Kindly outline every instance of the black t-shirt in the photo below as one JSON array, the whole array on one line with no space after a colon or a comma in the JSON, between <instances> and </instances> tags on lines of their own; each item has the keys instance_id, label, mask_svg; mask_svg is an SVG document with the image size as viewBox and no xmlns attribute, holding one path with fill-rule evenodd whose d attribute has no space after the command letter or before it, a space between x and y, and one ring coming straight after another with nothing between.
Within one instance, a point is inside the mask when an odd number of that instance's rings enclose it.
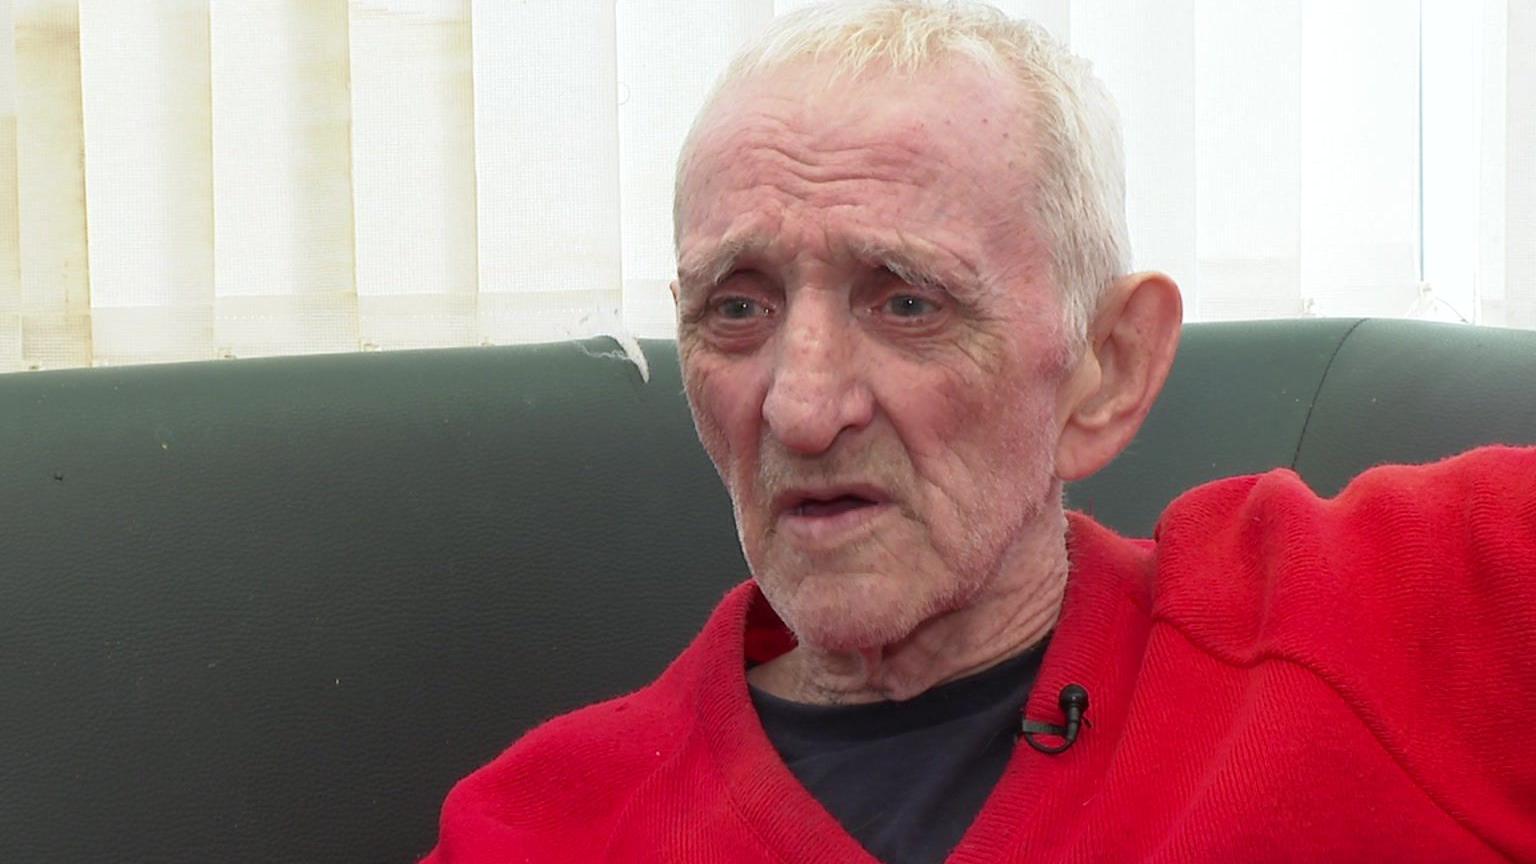
<instances>
[{"instance_id":1,"label":"black t-shirt","mask_svg":"<svg viewBox=\"0 0 1536 864\"><path fill-rule=\"evenodd\" d=\"M808 705L785 700L751 687L751 697L768 737L799 782L875 857L888 864L936 864L943 861L972 823L1002 773L1014 749L1022 709L1034 681L1045 646L1043 642L1023 654L974 675L939 686L908 701L841 706Z\"/></svg>"}]
</instances>

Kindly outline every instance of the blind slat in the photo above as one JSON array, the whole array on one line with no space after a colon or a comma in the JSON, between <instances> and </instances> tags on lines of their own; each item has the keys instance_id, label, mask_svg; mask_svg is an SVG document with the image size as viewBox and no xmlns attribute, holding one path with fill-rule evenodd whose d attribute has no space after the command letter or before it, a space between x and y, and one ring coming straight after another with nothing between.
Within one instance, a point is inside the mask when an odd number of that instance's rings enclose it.
<instances>
[{"instance_id":1,"label":"blind slat","mask_svg":"<svg viewBox=\"0 0 1536 864\"><path fill-rule=\"evenodd\" d=\"M1502 253L1502 306L1497 310L1506 326L1536 328L1536 51L1529 46L1536 46L1536 4L1519 0L1507 0L1505 27L1508 49L1505 55L1501 90L1504 127L1496 132L1503 136L1504 160L1502 173L1492 180L1504 188L1503 211L1499 216L1505 247L1494 254Z\"/></svg>"},{"instance_id":2,"label":"blind slat","mask_svg":"<svg viewBox=\"0 0 1536 864\"><path fill-rule=\"evenodd\" d=\"M215 297L215 348L222 355L293 354L357 350L350 139L348 12L346 0L273 0L257 4L239 0L211 0L210 15Z\"/></svg>"},{"instance_id":3,"label":"blind slat","mask_svg":"<svg viewBox=\"0 0 1536 864\"><path fill-rule=\"evenodd\" d=\"M15 371L23 368L20 310L21 304L18 191L17 186L17 149L14 5L13 0L0 0L0 372Z\"/></svg>"},{"instance_id":4,"label":"blind slat","mask_svg":"<svg viewBox=\"0 0 1536 864\"><path fill-rule=\"evenodd\" d=\"M360 335L365 346L392 348L464 345L476 342L477 254L473 69L470 0L412 0L384 5L369 0L351 0L350 29L353 122L352 145Z\"/></svg>"},{"instance_id":5,"label":"blind slat","mask_svg":"<svg viewBox=\"0 0 1536 864\"><path fill-rule=\"evenodd\" d=\"M474 0L473 11L475 129L481 334L492 342L579 337L620 328L622 279L616 87L614 3L601 0L572 0L560 3L508 3L503 0Z\"/></svg>"},{"instance_id":6,"label":"blind slat","mask_svg":"<svg viewBox=\"0 0 1536 864\"><path fill-rule=\"evenodd\" d=\"M1353 3L1331 3L1303 0L1300 55L1301 83L1300 149L1302 170L1300 194L1301 280L1304 293L1315 301L1315 314L1334 316L1375 315L1402 316L1412 308L1418 295L1418 9L1397 0L1359 0Z\"/></svg>"},{"instance_id":7,"label":"blind slat","mask_svg":"<svg viewBox=\"0 0 1536 864\"><path fill-rule=\"evenodd\" d=\"M92 348L97 365L212 358L213 232L208 5L206 0L152 0L127 4L118 0L80 0L81 77L85 123L86 206L93 315Z\"/></svg>"},{"instance_id":8,"label":"blind slat","mask_svg":"<svg viewBox=\"0 0 1536 864\"><path fill-rule=\"evenodd\" d=\"M20 287L23 361L28 367L49 368L89 365L92 359L90 341L90 297L83 166L83 125L80 74L78 6L73 0L17 0L14 8Z\"/></svg>"}]
</instances>

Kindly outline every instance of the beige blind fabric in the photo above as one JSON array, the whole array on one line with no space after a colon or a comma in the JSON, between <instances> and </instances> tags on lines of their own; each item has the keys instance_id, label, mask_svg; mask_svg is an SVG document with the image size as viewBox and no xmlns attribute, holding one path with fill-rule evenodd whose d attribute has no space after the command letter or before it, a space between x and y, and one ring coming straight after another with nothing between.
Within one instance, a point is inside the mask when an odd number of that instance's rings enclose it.
<instances>
[{"instance_id":1,"label":"beige blind fabric","mask_svg":"<svg viewBox=\"0 0 1536 864\"><path fill-rule=\"evenodd\" d=\"M473 0L474 37L476 164L478 175L480 330L488 341L501 342L577 336L616 327L622 289L615 56L614 3L603 0L509 3L499 0Z\"/></svg>"},{"instance_id":2,"label":"beige blind fabric","mask_svg":"<svg viewBox=\"0 0 1536 864\"><path fill-rule=\"evenodd\" d=\"M20 326L22 347L21 362L26 368L87 365L92 361L91 325L83 161L84 144L78 8L74 0L15 0L13 40L15 61L16 163Z\"/></svg>"},{"instance_id":3,"label":"beige blind fabric","mask_svg":"<svg viewBox=\"0 0 1536 864\"><path fill-rule=\"evenodd\" d=\"M94 362L112 364L209 357L213 345L214 261L208 4L202 0L82 0L79 9L80 74L84 123L85 206L90 290L90 352Z\"/></svg>"},{"instance_id":4,"label":"beige blind fabric","mask_svg":"<svg viewBox=\"0 0 1536 864\"><path fill-rule=\"evenodd\" d=\"M13 0L0 0L0 372L22 367L20 262L17 173L17 113L14 40L15 24Z\"/></svg>"},{"instance_id":5,"label":"beige blind fabric","mask_svg":"<svg viewBox=\"0 0 1536 864\"><path fill-rule=\"evenodd\" d=\"M1480 320L1509 326L1536 327L1536 3L1529 0L1485 0L1482 27L1474 36L1479 50L1473 55L1481 65L1481 116L1479 197L1475 206L1465 209L1477 217L1478 235L1475 257L1463 270L1473 270L1480 287Z\"/></svg>"},{"instance_id":6,"label":"beige blind fabric","mask_svg":"<svg viewBox=\"0 0 1536 864\"><path fill-rule=\"evenodd\" d=\"M610 334L623 338L672 335L671 183L674 160L693 113L730 55L774 18L807 0L0 0L0 370L531 341ZM1177 0L1127 6L1118 0L995 0L1005 12L1033 18L1094 63L1119 102L1126 135L1129 222L1138 265L1170 271L1185 287L1190 319L1329 314L1403 315L1536 328L1536 6L1523 0L1361 0L1357 2Z\"/></svg>"},{"instance_id":7,"label":"beige blind fabric","mask_svg":"<svg viewBox=\"0 0 1536 864\"><path fill-rule=\"evenodd\" d=\"M353 0L349 3L352 115L352 168L359 334L363 347L445 347L479 343L475 96L470 0L442 0L409 4Z\"/></svg>"},{"instance_id":8,"label":"beige blind fabric","mask_svg":"<svg viewBox=\"0 0 1536 864\"><path fill-rule=\"evenodd\" d=\"M359 349L354 249L348 8L344 0L214 0L209 5L211 61L215 327L214 346L220 356L352 351Z\"/></svg>"}]
</instances>

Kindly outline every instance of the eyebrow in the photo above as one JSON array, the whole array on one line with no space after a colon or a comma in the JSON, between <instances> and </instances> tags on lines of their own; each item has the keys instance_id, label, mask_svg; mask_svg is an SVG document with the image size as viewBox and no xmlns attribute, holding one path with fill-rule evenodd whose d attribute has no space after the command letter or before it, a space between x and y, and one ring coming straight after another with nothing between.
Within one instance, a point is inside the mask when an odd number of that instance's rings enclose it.
<instances>
[{"instance_id":1,"label":"eyebrow","mask_svg":"<svg viewBox=\"0 0 1536 864\"><path fill-rule=\"evenodd\" d=\"M858 258L865 263L884 267L909 284L934 289L945 289L947 282L951 281L944 272L930 262L930 257L919 250L902 245L892 245L868 241L862 241L853 245L853 250Z\"/></svg>"},{"instance_id":2,"label":"eyebrow","mask_svg":"<svg viewBox=\"0 0 1536 864\"><path fill-rule=\"evenodd\" d=\"M909 242L888 243L874 240L857 240L847 247L862 264L884 267L909 284L938 290L967 289L975 287L976 279L967 266L954 270L938 266L933 260L934 256L920 247ZM679 268L679 281L685 287L696 286L703 291L718 286L735 269L742 258L762 254L769 244L764 237L748 235L726 239Z\"/></svg>"},{"instance_id":3,"label":"eyebrow","mask_svg":"<svg viewBox=\"0 0 1536 864\"><path fill-rule=\"evenodd\" d=\"M852 244L851 250L864 264L882 266L910 285L941 291L957 301L967 303L976 301L993 291L993 284L984 277L967 258L938 246L898 234L894 244L869 239Z\"/></svg>"},{"instance_id":4,"label":"eyebrow","mask_svg":"<svg viewBox=\"0 0 1536 864\"><path fill-rule=\"evenodd\" d=\"M729 276L742 258L762 251L767 244L759 237L737 237L726 239L700 256L698 261L679 266L679 281L685 287L696 285L703 289L713 288Z\"/></svg>"}]
</instances>

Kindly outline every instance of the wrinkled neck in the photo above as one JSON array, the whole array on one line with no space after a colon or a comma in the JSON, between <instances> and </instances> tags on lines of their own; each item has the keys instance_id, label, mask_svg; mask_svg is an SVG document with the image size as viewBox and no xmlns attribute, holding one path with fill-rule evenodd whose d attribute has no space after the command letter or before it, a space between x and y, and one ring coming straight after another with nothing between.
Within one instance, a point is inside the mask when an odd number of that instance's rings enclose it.
<instances>
[{"instance_id":1,"label":"wrinkled neck","mask_svg":"<svg viewBox=\"0 0 1536 864\"><path fill-rule=\"evenodd\" d=\"M824 651L804 643L774 660L751 669L747 676L754 686L778 698L810 704L851 704L910 699L935 687L982 671L1021 654L1040 643L1054 627L1059 615L1068 572L1065 519L1058 505L1010 549L997 573L965 605L928 619L900 642L858 651Z\"/></svg>"}]
</instances>

